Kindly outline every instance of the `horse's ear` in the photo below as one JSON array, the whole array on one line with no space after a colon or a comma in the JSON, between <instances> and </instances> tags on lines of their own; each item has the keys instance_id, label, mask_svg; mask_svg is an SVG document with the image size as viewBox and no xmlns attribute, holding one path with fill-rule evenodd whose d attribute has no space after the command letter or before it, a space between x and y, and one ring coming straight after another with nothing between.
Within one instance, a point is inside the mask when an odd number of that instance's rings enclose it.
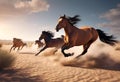
<instances>
[{"instance_id":1,"label":"horse's ear","mask_svg":"<svg viewBox=\"0 0 120 82\"><path fill-rule=\"evenodd\" d=\"M65 13L63 17L66 18L66 17Z\"/></svg>"},{"instance_id":2,"label":"horse's ear","mask_svg":"<svg viewBox=\"0 0 120 82\"><path fill-rule=\"evenodd\" d=\"M45 33L45 31L42 31L42 33Z\"/></svg>"}]
</instances>

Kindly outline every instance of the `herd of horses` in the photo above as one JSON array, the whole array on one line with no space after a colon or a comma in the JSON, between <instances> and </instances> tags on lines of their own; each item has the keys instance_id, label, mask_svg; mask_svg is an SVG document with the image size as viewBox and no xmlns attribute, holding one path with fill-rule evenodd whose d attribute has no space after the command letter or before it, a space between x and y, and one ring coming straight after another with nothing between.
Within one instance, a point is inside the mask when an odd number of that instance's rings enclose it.
<instances>
[{"instance_id":1,"label":"herd of horses","mask_svg":"<svg viewBox=\"0 0 120 82\"><path fill-rule=\"evenodd\" d=\"M71 17L64 15L65 16L61 16L58 20L58 23L55 29L57 32L61 29L64 29L65 35L62 35L62 36L58 38L54 38L54 34L50 31L42 31L41 35L38 40L35 41L35 44L38 44L38 47L44 47L36 54L34 55L36 56L42 52L44 50L51 47L55 47L56 49L55 53L60 47L61 49L61 51L65 57L68 57L74 55L74 53L65 53L65 50L75 46L79 46L83 45L83 52L76 57L77 58L87 53L88 49L92 43L96 41L99 36L99 39L103 42L108 44L112 46L116 43L118 42L113 35L110 35L110 36L105 33L103 33L105 32L99 29L96 29L90 26L84 26L80 28L77 28L76 25L80 20L79 17L79 15L74 15L76 16ZM16 49L14 48L18 47L18 50L23 48L26 44L27 43L22 42L22 40L21 39L13 38L13 45L10 50L11 52L12 48ZM45 43L42 43L41 40L44 39Z\"/></svg>"}]
</instances>

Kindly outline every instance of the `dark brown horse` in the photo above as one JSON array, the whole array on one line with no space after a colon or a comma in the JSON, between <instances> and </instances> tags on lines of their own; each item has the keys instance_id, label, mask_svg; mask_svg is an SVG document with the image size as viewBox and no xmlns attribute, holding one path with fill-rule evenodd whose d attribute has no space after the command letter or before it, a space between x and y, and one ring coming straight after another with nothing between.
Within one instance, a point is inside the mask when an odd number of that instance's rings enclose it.
<instances>
[{"instance_id":1,"label":"dark brown horse","mask_svg":"<svg viewBox=\"0 0 120 82\"><path fill-rule=\"evenodd\" d=\"M18 50L19 50L23 48L23 47L27 45L27 44L22 41L22 40L17 38L13 38L13 45L10 50L10 53L13 47L14 49L13 50L17 49L15 48L18 47L17 51ZM20 47L21 47L21 48L20 49Z\"/></svg>"},{"instance_id":2,"label":"dark brown horse","mask_svg":"<svg viewBox=\"0 0 120 82\"><path fill-rule=\"evenodd\" d=\"M47 48L54 47L56 48L56 52L55 50L56 53L57 49L61 48L64 43L62 36L61 38L54 38L53 39L54 35L51 31L42 31L42 33L39 39L40 42L43 38L45 42L45 46L36 54L36 56L41 52Z\"/></svg>"},{"instance_id":3,"label":"dark brown horse","mask_svg":"<svg viewBox=\"0 0 120 82\"><path fill-rule=\"evenodd\" d=\"M35 44L38 44L38 48L43 47L44 44L39 40L37 40L36 39Z\"/></svg>"},{"instance_id":4,"label":"dark brown horse","mask_svg":"<svg viewBox=\"0 0 120 82\"><path fill-rule=\"evenodd\" d=\"M63 28L64 28L65 34L64 40L65 44L63 45L61 51L62 49L62 52L66 58L67 57L73 55L73 53L71 54L69 53L67 54L63 51L70 48L74 46L78 46L83 45L83 49L84 49L82 53L81 54L76 57L79 57L80 55L84 55L85 54L92 43L97 40L97 39L99 35L100 40L105 43L112 45L113 45L117 42L114 38L113 35L109 36L101 30L99 29L94 29L94 28L89 26L85 26L81 28L80 29L75 26L75 24L79 21L80 21L79 17L78 19L79 15L77 15L73 17L66 17L65 15L59 18L58 23L56 27L56 31L58 31Z\"/></svg>"}]
</instances>

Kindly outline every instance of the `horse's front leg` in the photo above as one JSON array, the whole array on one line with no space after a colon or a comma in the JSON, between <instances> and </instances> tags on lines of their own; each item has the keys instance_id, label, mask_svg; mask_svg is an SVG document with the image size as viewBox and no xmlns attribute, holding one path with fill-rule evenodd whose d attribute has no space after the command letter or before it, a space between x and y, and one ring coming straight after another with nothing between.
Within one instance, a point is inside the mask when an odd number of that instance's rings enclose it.
<instances>
[{"instance_id":1,"label":"horse's front leg","mask_svg":"<svg viewBox=\"0 0 120 82\"><path fill-rule=\"evenodd\" d=\"M75 53L70 54L72 53L70 53L67 54L63 51L70 48L72 47L68 44L65 44L63 45L61 50L65 57L71 56Z\"/></svg>"},{"instance_id":2,"label":"horse's front leg","mask_svg":"<svg viewBox=\"0 0 120 82\"><path fill-rule=\"evenodd\" d=\"M9 52L11 52L11 51L14 46L12 46Z\"/></svg>"},{"instance_id":3,"label":"horse's front leg","mask_svg":"<svg viewBox=\"0 0 120 82\"><path fill-rule=\"evenodd\" d=\"M57 49L52 53L54 54L59 50Z\"/></svg>"},{"instance_id":4,"label":"horse's front leg","mask_svg":"<svg viewBox=\"0 0 120 82\"><path fill-rule=\"evenodd\" d=\"M47 48L47 46L46 46L43 48L36 54L34 55L36 56L41 53L41 52Z\"/></svg>"},{"instance_id":5,"label":"horse's front leg","mask_svg":"<svg viewBox=\"0 0 120 82\"><path fill-rule=\"evenodd\" d=\"M15 45L13 50L15 50L16 46L15 48Z\"/></svg>"},{"instance_id":6,"label":"horse's front leg","mask_svg":"<svg viewBox=\"0 0 120 82\"><path fill-rule=\"evenodd\" d=\"M21 50L20 49L20 47L18 47L17 51Z\"/></svg>"}]
</instances>

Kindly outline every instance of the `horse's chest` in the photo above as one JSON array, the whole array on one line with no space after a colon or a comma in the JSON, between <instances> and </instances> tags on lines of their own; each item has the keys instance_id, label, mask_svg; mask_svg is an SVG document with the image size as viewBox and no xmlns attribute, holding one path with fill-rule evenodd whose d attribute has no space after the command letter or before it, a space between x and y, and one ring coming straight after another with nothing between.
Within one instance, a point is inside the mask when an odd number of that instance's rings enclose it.
<instances>
[{"instance_id":1,"label":"horse's chest","mask_svg":"<svg viewBox=\"0 0 120 82\"><path fill-rule=\"evenodd\" d=\"M69 43L69 37L67 36L64 37L64 42L67 43Z\"/></svg>"}]
</instances>

